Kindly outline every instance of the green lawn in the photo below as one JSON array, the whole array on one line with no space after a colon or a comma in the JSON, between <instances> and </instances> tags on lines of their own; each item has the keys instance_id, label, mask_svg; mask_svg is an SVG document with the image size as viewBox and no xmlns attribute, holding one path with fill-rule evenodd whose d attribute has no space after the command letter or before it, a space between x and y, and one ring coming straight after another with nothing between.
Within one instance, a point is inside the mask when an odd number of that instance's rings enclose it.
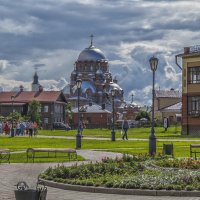
<instances>
[{"instance_id":1,"label":"green lawn","mask_svg":"<svg viewBox=\"0 0 200 200\"><path fill-rule=\"evenodd\" d=\"M12 138L4 137L0 137L0 148L8 148L12 150L10 151L24 151L28 148L36 148L40 147L47 148L75 148L75 139L49 138L42 138L16 137ZM143 153L147 153L148 151L148 140L146 141L132 141L130 140L126 141L118 140L114 142L113 142L109 140L88 140L83 138L82 141L82 149L92 149L108 151L120 152ZM174 152L176 157L189 157L189 146L191 143L194 144L198 144L199 142L190 142L190 140L184 141L180 139L179 141L175 141L173 142L174 146ZM23 152L21 157L21 154L12 154L13 161L11 160L13 162L18 162L17 160L19 157L22 161L23 159ZM162 147L164 142L162 142L158 141L157 144L157 152L160 153L162 152ZM165 142L166 143L170 143L170 140L169 142ZM40 162L40 160L37 161ZM49 162L51 162L50 159Z\"/></svg>"},{"instance_id":2,"label":"green lawn","mask_svg":"<svg viewBox=\"0 0 200 200\"><path fill-rule=\"evenodd\" d=\"M182 136L181 135L181 127L179 126L175 127L169 127L167 131L165 133L164 128L160 127L155 127L155 133L158 138L163 138L168 137L172 138L177 137L184 137ZM110 138L111 136L111 130L107 129L86 129L83 131L83 135L87 137ZM38 133L38 135L54 136L75 136L77 132L77 130L63 131L65 130L39 130ZM129 138L148 138L148 137L150 133L150 128L131 128L128 130L128 134ZM121 131L120 129L116 129L116 137L119 138L121 137Z\"/></svg>"},{"instance_id":3,"label":"green lawn","mask_svg":"<svg viewBox=\"0 0 200 200\"><path fill-rule=\"evenodd\" d=\"M163 127L155 127L155 134L158 139L176 139L176 138L180 139L184 138L190 140L192 140L198 138L200 139L200 137L199 136L193 137L195 136L189 136L181 135L181 126L176 126L178 127L171 126L173 127L169 127L165 133L165 131ZM83 134L85 137L104 138L111 138L111 130L107 129L84 129ZM75 136L77 132L77 130L63 131L65 130L39 130L38 133L38 135L50 136ZM146 139L149 137L150 133L150 129L149 127L147 128L130 128L128 131L128 137L131 138L141 138ZM121 138L121 131L120 129L116 129L116 138Z\"/></svg>"}]
</instances>

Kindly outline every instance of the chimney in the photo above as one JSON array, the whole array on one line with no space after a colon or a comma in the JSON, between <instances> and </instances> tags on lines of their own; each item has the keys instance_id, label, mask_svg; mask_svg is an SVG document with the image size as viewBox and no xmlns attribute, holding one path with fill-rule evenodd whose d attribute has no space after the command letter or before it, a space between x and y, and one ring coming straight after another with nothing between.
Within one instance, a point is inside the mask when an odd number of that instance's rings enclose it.
<instances>
[{"instance_id":1,"label":"chimney","mask_svg":"<svg viewBox=\"0 0 200 200\"><path fill-rule=\"evenodd\" d=\"M43 88L40 84L39 88L39 92L42 92L43 90Z\"/></svg>"},{"instance_id":2,"label":"chimney","mask_svg":"<svg viewBox=\"0 0 200 200\"><path fill-rule=\"evenodd\" d=\"M189 54L190 50L190 48L188 47L184 47L184 54Z\"/></svg>"},{"instance_id":3,"label":"chimney","mask_svg":"<svg viewBox=\"0 0 200 200\"><path fill-rule=\"evenodd\" d=\"M23 92L23 88L24 89L23 85L20 85L19 88L20 88L20 92Z\"/></svg>"},{"instance_id":4,"label":"chimney","mask_svg":"<svg viewBox=\"0 0 200 200\"><path fill-rule=\"evenodd\" d=\"M89 105L90 106L92 106L92 102L90 100Z\"/></svg>"}]
</instances>

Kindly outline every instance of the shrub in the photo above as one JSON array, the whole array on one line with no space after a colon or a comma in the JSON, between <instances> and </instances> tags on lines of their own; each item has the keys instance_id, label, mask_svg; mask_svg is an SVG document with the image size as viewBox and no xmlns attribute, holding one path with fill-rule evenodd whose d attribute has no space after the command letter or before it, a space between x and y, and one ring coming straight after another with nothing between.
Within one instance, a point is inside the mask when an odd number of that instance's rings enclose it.
<instances>
[{"instance_id":1,"label":"shrub","mask_svg":"<svg viewBox=\"0 0 200 200\"><path fill-rule=\"evenodd\" d=\"M113 187L113 181L109 181L105 183L105 186L109 188Z\"/></svg>"},{"instance_id":2,"label":"shrub","mask_svg":"<svg viewBox=\"0 0 200 200\"><path fill-rule=\"evenodd\" d=\"M184 188L188 191L190 191L194 190L193 186L189 185L188 185Z\"/></svg>"}]
</instances>

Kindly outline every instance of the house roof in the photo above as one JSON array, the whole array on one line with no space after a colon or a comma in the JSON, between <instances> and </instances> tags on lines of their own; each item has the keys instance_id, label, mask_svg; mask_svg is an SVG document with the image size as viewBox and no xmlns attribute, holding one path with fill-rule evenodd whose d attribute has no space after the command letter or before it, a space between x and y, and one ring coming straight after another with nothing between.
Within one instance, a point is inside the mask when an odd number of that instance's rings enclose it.
<instances>
[{"instance_id":1,"label":"house roof","mask_svg":"<svg viewBox=\"0 0 200 200\"><path fill-rule=\"evenodd\" d=\"M178 102L178 103L171 105L162 109L160 110L162 111L169 112L173 111L171 112L181 112L182 106L182 102Z\"/></svg>"},{"instance_id":2,"label":"house roof","mask_svg":"<svg viewBox=\"0 0 200 200\"><path fill-rule=\"evenodd\" d=\"M91 104L93 105L87 105L81 106L79 110L81 111L79 112L94 113L111 113L111 112L105 109L102 109L102 107L96 104ZM73 114L74 113L77 113L78 112L78 108L76 108L72 109Z\"/></svg>"},{"instance_id":3,"label":"house roof","mask_svg":"<svg viewBox=\"0 0 200 200\"><path fill-rule=\"evenodd\" d=\"M180 91L172 90L155 90L155 97L158 98L181 98L182 97L182 93Z\"/></svg>"},{"instance_id":4,"label":"house roof","mask_svg":"<svg viewBox=\"0 0 200 200\"><path fill-rule=\"evenodd\" d=\"M67 102L66 98L64 96L61 91L24 91L16 92L13 91L9 92L0 92L0 103L7 103L12 102L11 96L13 96L15 97L14 102L17 103L15 102L27 103L33 100L35 100L41 102L61 102Z\"/></svg>"}]
</instances>

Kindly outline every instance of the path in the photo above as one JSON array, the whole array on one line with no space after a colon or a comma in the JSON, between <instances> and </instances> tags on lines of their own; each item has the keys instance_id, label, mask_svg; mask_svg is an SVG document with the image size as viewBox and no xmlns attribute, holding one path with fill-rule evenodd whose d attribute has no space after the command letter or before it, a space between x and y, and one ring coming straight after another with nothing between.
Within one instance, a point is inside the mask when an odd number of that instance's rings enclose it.
<instances>
[{"instance_id":1,"label":"path","mask_svg":"<svg viewBox=\"0 0 200 200\"><path fill-rule=\"evenodd\" d=\"M169 142L167 141L174 142L178 142L182 141L189 142L200 142L200 139L195 139L179 138L175 139L171 138L167 139L167 138L160 139L162 138L157 138L157 141L166 142L164 141ZM77 137L71 136L51 136L39 135L36 137L41 138L55 138L60 139L58 138L63 139L74 139ZM82 140L86 139L84 140L99 140L106 141L106 140L110 141L112 139L110 138L105 138L89 137L86 136L82 138L84 139ZM149 141L149 138L129 138L129 141ZM120 138L116 138L116 140L123 140Z\"/></svg>"}]
</instances>

